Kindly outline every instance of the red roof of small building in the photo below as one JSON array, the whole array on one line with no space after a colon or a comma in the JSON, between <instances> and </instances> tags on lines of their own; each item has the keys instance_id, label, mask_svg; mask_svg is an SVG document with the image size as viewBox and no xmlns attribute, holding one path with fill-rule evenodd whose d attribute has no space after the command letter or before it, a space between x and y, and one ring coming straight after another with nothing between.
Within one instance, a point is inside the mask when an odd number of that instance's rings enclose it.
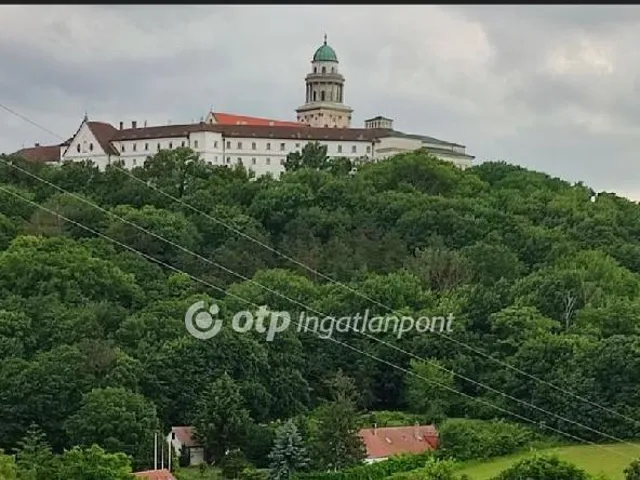
<instances>
[{"instance_id":1,"label":"red roof of small building","mask_svg":"<svg viewBox=\"0 0 640 480\"><path fill-rule=\"evenodd\" d=\"M175 438L183 445L190 447L195 447L199 446L195 440L193 432L193 427L187 426L175 426L171 428L171 432L175 434Z\"/></svg>"},{"instance_id":2,"label":"red roof of small building","mask_svg":"<svg viewBox=\"0 0 640 480\"><path fill-rule=\"evenodd\" d=\"M165 469L159 470L151 470L133 473L135 477L145 478L149 480L176 480L174 476L169 471Z\"/></svg>"},{"instance_id":3,"label":"red roof of small building","mask_svg":"<svg viewBox=\"0 0 640 480\"><path fill-rule=\"evenodd\" d=\"M300 127L304 127L307 125L297 122L282 121L241 115L214 112L213 115L215 118L217 124L226 125L241 125L264 126L277 126Z\"/></svg>"},{"instance_id":4,"label":"red roof of small building","mask_svg":"<svg viewBox=\"0 0 640 480\"><path fill-rule=\"evenodd\" d=\"M425 425L421 426L391 427L361 429L359 434L365 445L367 453L367 458L371 459L384 458L400 454L415 454L424 452L428 450L434 450L437 448L439 439L438 433L434 425Z\"/></svg>"},{"instance_id":5,"label":"red roof of small building","mask_svg":"<svg viewBox=\"0 0 640 480\"><path fill-rule=\"evenodd\" d=\"M41 146L37 145L37 146L19 150L16 154L21 156L28 161L36 163L59 162L60 160L61 145L57 145Z\"/></svg>"}]
</instances>

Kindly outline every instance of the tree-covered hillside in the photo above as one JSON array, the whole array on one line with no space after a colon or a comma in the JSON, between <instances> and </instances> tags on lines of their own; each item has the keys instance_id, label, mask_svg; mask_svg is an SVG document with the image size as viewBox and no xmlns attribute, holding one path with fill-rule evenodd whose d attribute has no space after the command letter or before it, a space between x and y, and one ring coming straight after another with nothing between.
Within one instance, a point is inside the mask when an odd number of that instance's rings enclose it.
<instances>
[{"instance_id":1,"label":"tree-covered hillside","mask_svg":"<svg viewBox=\"0 0 640 480\"><path fill-rule=\"evenodd\" d=\"M405 410L438 421L445 417L530 419L535 424L594 442L640 435L640 206L611 194L593 195L591 189L503 163L486 163L463 172L420 151L352 169L348 162L290 158L282 178L250 178L244 169L208 166L187 149L160 152L130 174L114 166L101 172L89 164L33 165L11 156L0 157L0 450L13 451L32 425L38 425L55 451L96 443L109 452L125 452L140 466L148 466L152 448L151 431L176 425L212 425L203 410L220 421L258 428L271 422L324 411L338 372L355 381L354 399L360 410ZM334 338L354 348L291 329L267 343L261 333L238 333L226 328L215 338L203 342L187 334L184 318L187 308L198 299L216 299L222 319L258 304L289 312L313 311L338 317L368 310L373 314L455 315L452 333L371 334L383 342L355 333L334 333ZM211 454L240 445L248 459L263 467L274 436L249 434L237 440L230 429ZM231 408L219 419L221 398L235 399ZM437 387L432 380L466 395Z\"/></svg>"}]
</instances>

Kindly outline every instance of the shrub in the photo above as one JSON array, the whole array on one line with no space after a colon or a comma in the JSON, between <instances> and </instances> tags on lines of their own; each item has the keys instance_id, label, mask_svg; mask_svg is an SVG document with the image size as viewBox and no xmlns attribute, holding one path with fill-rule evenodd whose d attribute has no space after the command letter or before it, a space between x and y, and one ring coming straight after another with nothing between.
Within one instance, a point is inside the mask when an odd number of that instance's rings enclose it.
<instances>
[{"instance_id":1,"label":"shrub","mask_svg":"<svg viewBox=\"0 0 640 480\"><path fill-rule=\"evenodd\" d=\"M535 441L541 440L541 436L529 428L516 424L500 421L488 421L465 419L449 419L439 428L440 444L439 456L454 458L459 461L475 459L485 459L510 454L530 445Z\"/></svg>"},{"instance_id":2,"label":"shrub","mask_svg":"<svg viewBox=\"0 0 640 480\"><path fill-rule=\"evenodd\" d=\"M548 480L588 480L590 477L585 471L570 463L561 460L555 456L536 455L520 461L497 476L492 480L519 480L523 479Z\"/></svg>"}]
</instances>

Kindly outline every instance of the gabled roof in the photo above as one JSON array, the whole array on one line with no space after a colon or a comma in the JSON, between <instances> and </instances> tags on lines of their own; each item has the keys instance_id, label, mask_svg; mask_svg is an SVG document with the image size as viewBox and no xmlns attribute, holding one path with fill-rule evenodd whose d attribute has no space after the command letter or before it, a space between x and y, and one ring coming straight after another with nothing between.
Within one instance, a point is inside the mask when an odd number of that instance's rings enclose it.
<instances>
[{"instance_id":1,"label":"gabled roof","mask_svg":"<svg viewBox=\"0 0 640 480\"><path fill-rule=\"evenodd\" d=\"M111 155L118 155L118 153L110 143L114 136L118 131L115 127L108 123L102 122L88 121L87 125L106 154Z\"/></svg>"},{"instance_id":2,"label":"gabled roof","mask_svg":"<svg viewBox=\"0 0 640 480\"><path fill-rule=\"evenodd\" d=\"M35 163L60 162L60 155L62 144L59 145L37 146L20 150L15 154L21 156L27 160Z\"/></svg>"},{"instance_id":3,"label":"gabled roof","mask_svg":"<svg viewBox=\"0 0 640 480\"><path fill-rule=\"evenodd\" d=\"M177 440L183 445L190 447L198 447L199 445L195 440L193 431L193 427L187 426L173 426L170 433L174 433Z\"/></svg>"},{"instance_id":4,"label":"gabled roof","mask_svg":"<svg viewBox=\"0 0 640 480\"><path fill-rule=\"evenodd\" d=\"M176 480L174 476L169 471L165 469L159 470L151 470L133 473L134 477L138 477L143 478L150 480Z\"/></svg>"},{"instance_id":5,"label":"gabled roof","mask_svg":"<svg viewBox=\"0 0 640 480\"><path fill-rule=\"evenodd\" d=\"M406 454L415 454L424 452L428 450L435 450L438 445L438 433L434 425L425 425L421 426L393 427L363 429L358 432L365 445L367 453L367 458L372 459L389 457L393 455Z\"/></svg>"},{"instance_id":6,"label":"gabled roof","mask_svg":"<svg viewBox=\"0 0 640 480\"><path fill-rule=\"evenodd\" d=\"M300 127L305 127L306 125L298 122L282 121L263 118L216 112L212 112L215 119L216 124L223 125L241 125L264 126L277 126Z\"/></svg>"}]
</instances>

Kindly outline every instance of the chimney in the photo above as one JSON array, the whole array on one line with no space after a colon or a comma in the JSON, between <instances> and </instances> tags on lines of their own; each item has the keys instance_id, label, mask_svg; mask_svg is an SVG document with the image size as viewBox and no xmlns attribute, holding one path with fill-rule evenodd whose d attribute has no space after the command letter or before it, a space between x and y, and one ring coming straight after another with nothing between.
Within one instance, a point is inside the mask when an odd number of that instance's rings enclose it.
<instances>
[{"instance_id":1,"label":"chimney","mask_svg":"<svg viewBox=\"0 0 640 480\"><path fill-rule=\"evenodd\" d=\"M133 121L132 120L131 125L133 129L137 128L137 121Z\"/></svg>"},{"instance_id":2,"label":"chimney","mask_svg":"<svg viewBox=\"0 0 640 480\"><path fill-rule=\"evenodd\" d=\"M121 120L119 123L119 129L122 130L123 130L123 123Z\"/></svg>"},{"instance_id":3,"label":"chimney","mask_svg":"<svg viewBox=\"0 0 640 480\"><path fill-rule=\"evenodd\" d=\"M143 123L144 128L147 128L147 120L144 120L144 125Z\"/></svg>"},{"instance_id":4,"label":"chimney","mask_svg":"<svg viewBox=\"0 0 640 480\"><path fill-rule=\"evenodd\" d=\"M36 147L40 147L40 143L37 143L36 141L35 146Z\"/></svg>"}]
</instances>

